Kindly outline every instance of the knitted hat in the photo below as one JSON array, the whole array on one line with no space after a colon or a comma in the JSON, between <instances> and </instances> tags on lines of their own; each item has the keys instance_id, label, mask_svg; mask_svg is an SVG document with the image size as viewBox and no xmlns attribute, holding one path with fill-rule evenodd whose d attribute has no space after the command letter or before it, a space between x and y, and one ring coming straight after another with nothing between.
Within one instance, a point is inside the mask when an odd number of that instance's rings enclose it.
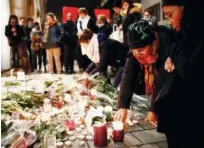
<instances>
[{"instance_id":1,"label":"knitted hat","mask_svg":"<svg viewBox=\"0 0 204 148\"><path fill-rule=\"evenodd\" d=\"M113 4L113 7L119 7L120 8L122 4L122 0L115 0Z\"/></svg>"},{"instance_id":2,"label":"knitted hat","mask_svg":"<svg viewBox=\"0 0 204 148\"><path fill-rule=\"evenodd\" d=\"M164 0L162 1L163 3L162 2L163 6L167 6L172 5L170 6L174 5L178 5L176 6L180 5L178 6L184 6L185 4L188 0Z\"/></svg>"},{"instance_id":3,"label":"knitted hat","mask_svg":"<svg viewBox=\"0 0 204 148\"><path fill-rule=\"evenodd\" d=\"M128 31L128 41L131 48L132 49L136 48L140 48L150 44L155 40L155 34L148 22L144 20L140 20L142 21L137 21L129 26Z\"/></svg>"}]
</instances>

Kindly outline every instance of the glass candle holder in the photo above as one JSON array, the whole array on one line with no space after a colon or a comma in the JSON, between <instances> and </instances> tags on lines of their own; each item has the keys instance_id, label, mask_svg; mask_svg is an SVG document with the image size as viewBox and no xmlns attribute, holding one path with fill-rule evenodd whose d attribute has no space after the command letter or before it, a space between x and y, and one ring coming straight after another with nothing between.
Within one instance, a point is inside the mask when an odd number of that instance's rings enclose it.
<instances>
[{"instance_id":1,"label":"glass candle holder","mask_svg":"<svg viewBox=\"0 0 204 148\"><path fill-rule=\"evenodd\" d=\"M119 122L113 122L113 134L112 135L114 142L123 142L124 138L124 130L123 123L118 121Z\"/></svg>"},{"instance_id":2,"label":"glass candle holder","mask_svg":"<svg viewBox=\"0 0 204 148\"><path fill-rule=\"evenodd\" d=\"M94 124L94 146L97 147L106 147L107 145L107 127L105 123L98 123Z\"/></svg>"}]
</instances>

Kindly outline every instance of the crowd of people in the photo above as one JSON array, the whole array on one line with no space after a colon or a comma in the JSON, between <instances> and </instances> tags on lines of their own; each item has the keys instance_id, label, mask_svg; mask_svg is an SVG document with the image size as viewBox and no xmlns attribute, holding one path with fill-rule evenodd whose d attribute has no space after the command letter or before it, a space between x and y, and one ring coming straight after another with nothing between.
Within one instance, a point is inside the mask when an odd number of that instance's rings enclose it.
<instances>
[{"instance_id":1,"label":"crowd of people","mask_svg":"<svg viewBox=\"0 0 204 148\"><path fill-rule=\"evenodd\" d=\"M116 88L119 88L118 111L115 116L115 120L125 121L132 97L133 93L152 95L152 104L146 120L154 124L158 124L158 131L164 133L167 138L169 148L188 148L192 144L197 145L202 145L202 132L198 133L192 128L188 128L194 126L202 130L204 125L202 111L203 104L202 95L202 90L197 83L203 84L203 71L201 65L203 61L203 39L202 35L203 31L202 7L201 0L196 0L193 2L186 0L163 0L163 4L162 8L166 24L162 25L158 25L153 13L148 9L142 13L142 8L141 4L133 3L129 0L115 0L112 6L114 14L112 19L107 19L105 15L98 15L96 21L90 17L86 8L80 8L78 12L78 19L73 23L71 13L67 13L67 22L60 24L57 20L56 16L52 13L46 14L46 21L43 26L29 18L25 21L23 17L18 19L15 15L10 16L9 22L5 29L5 35L7 36L11 50L12 67L16 68L21 67L28 71L37 71L42 72L42 63L44 68L43 72L47 72L46 66L48 63L48 72L60 74L63 72L66 74L74 74L74 60L78 61L78 66L81 72L85 75L92 75L98 72L108 77L108 66L115 72L114 80L111 84ZM192 113L197 121L189 121Z\"/></svg>"}]
</instances>

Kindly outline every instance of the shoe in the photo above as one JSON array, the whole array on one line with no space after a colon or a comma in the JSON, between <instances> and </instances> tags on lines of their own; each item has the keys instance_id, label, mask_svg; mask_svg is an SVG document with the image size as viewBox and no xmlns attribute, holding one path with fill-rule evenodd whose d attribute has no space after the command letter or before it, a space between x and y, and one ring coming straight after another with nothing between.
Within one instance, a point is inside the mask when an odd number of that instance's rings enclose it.
<instances>
[{"instance_id":1,"label":"shoe","mask_svg":"<svg viewBox=\"0 0 204 148\"><path fill-rule=\"evenodd\" d=\"M68 74L75 74L75 71L71 70L67 71L70 73Z\"/></svg>"},{"instance_id":2,"label":"shoe","mask_svg":"<svg viewBox=\"0 0 204 148\"><path fill-rule=\"evenodd\" d=\"M70 74L69 71L65 71L64 73L66 74Z\"/></svg>"},{"instance_id":3,"label":"shoe","mask_svg":"<svg viewBox=\"0 0 204 148\"><path fill-rule=\"evenodd\" d=\"M42 73L42 70L40 69L39 68L38 73Z\"/></svg>"}]
</instances>

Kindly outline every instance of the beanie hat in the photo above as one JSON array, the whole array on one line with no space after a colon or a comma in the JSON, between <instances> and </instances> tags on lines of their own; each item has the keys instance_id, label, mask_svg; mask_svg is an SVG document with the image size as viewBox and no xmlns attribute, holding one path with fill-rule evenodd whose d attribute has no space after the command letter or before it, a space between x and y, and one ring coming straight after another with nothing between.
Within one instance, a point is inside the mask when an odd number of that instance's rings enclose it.
<instances>
[{"instance_id":1,"label":"beanie hat","mask_svg":"<svg viewBox=\"0 0 204 148\"><path fill-rule=\"evenodd\" d=\"M155 34L148 22L144 20L140 20L142 21L137 21L129 26L128 31L128 41L131 48L132 49L136 48L140 48L150 44L155 40Z\"/></svg>"}]
</instances>

